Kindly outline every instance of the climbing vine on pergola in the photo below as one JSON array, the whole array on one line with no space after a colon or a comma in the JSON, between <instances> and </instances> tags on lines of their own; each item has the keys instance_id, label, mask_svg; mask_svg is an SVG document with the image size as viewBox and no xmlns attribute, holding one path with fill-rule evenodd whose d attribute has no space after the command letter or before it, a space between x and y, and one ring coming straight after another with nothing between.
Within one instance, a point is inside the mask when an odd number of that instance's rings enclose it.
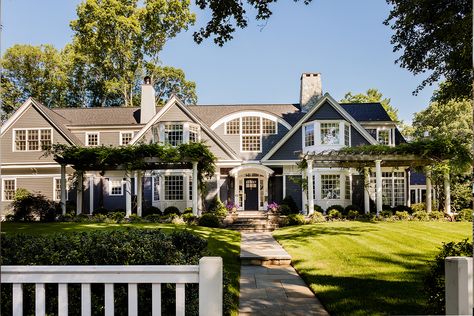
<instances>
[{"instance_id":1,"label":"climbing vine on pergola","mask_svg":"<svg viewBox=\"0 0 474 316\"><path fill-rule=\"evenodd\" d=\"M198 180L201 185L206 177L210 177L214 174L216 157L212 153L207 145L202 143L196 143L182 144L175 147L169 145L155 144L140 144L116 147L108 146L88 147L72 146L61 144L55 144L46 150L46 155L52 156L55 161L62 165L69 165L78 171L96 170L104 172L108 170L125 170L129 171L140 170L149 170L171 168L180 169L191 168L191 162L197 162L198 174Z\"/></svg>"}]
</instances>

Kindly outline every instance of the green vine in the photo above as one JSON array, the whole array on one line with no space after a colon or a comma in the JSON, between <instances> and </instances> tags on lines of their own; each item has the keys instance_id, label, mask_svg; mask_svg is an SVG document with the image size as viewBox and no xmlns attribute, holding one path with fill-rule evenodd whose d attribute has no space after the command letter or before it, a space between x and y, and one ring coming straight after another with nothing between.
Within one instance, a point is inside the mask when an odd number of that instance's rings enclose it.
<instances>
[{"instance_id":1,"label":"green vine","mask_svg":"<svg viewBox=\"0 0 474 316\"><path fill-rule=\"evenodd\" d=\"M196 143L182 144L175 147L169 145L153 144L142 144L116 147L110 146L87 147L73 146L62 144L55 144L46 149L45 156L52 156L54 160L60 164L70 165L78 171L99 170L103 172L117 168L129 171L137 170L162 169L172 168L172 166L191 168L191 162L198 162L198 181L202 185L204 181L204 177L212 177L215 171L215 164L216 158L207 145L202 143Z\"/></svg>"}]
</instances>

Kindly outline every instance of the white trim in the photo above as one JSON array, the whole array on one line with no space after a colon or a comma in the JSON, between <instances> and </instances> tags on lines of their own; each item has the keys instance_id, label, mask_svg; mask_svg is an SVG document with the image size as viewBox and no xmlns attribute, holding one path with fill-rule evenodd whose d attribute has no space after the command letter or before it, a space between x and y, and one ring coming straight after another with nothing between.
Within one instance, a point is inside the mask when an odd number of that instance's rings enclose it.
<instances>
[{"instance_id":1,"label":"white trim","mask_svg":"<svg viewBox=\"0 0 474 316\"><path fill-rule=\"evenodd\" d=\"M135 131L120 131L119 134L119 145L122 146L124 145L123 142L123 135L126 134L131 134L132 136L128 144L125 144L126 145L130 144L130 143L133 138L135 133L133 132Z\"/></svg>"},{"instance_id":2,"label":"white trim","mask_svg":"<svg viewBox=\"0 0 474 316\"><path fill-rule=\"evenodd\" d=\"M255 169L268 175L271 175L275 172L270 168L262 165L256 164L248 164L244 165L238 166L229 171L229 175L233 177L236 177L241 171L245 171L249 169Z\"/></svg>"},{"instance_id":3,"label":"white trim","mask_svg":"<svg viewBox=\"0 0 474 316\"><path fill-rule=\"evenodd\" d=\"M13 114L1 127L0 132L2 136L26 111L33 103L32 99L30 96Z\"/></svg>"},{"instance_id":4,"label":"white trim","mask_svg":"<svg viewBox=\"0 0 474 316\"><path fill-rule=\"evenodd\" d=\"M6 200L4 195L5 191L5 181L8 181L13 180L14 182L14 191L16 192L17 188L18 190L17 183L17 179L12 177L2 177L1 180L2 178L1 186L2 184L1 191L2 189L1 195L3 203L4 202L10 202L14 200Z\"/></svg>"},{"instance_id":5,"label":"white trim","mask_svg":"<svg viewBox=\"0 0 474 316\"><path fill-rule=\"evenodd\" d=\"M19 153L28 152L39 152L43 151L41 147L41 130L49 130L50 132L51 139L50 140L51 144L53 144L53 128L51 127L39 127L37 128L13 128L12 131L12 152L21 152ZM34 130L38 131L38 149L36 150L30 150L28 144L28 135L30 130ZM22 130L26 131L25 136L25 150L16 150L16 132Z\"/></svg>"},{"instance_id":6,"label":"white trim","mask_svg":"<svg viewBox=\"0 0 474 316\"><path fill-rule=\"evenodd\" d=\"M55 183L56 185L56 180L60 181L61 179L61 177L53 177L53 197L52 195L53 201L59 201L61 200L60 196L59 199L56 199L56 188ZM67 174L66 177L66 201L70 200L69 199L69 194L70 186L68 181L67 180ZM59 194L61 194L60 191Z\"/></svg>"},{"instance_id":7,"label":"white trim","mask_svg":"<svg viewBox=\"0 0 474 316\"><path fill-rule=\"evenodd\" d=\"M227 123L227 122L237 118L241 118L244 116L258 116L262 118L266 118L275 122L277 122L276 129L276 134L278 134L278 123L282 125L289 130L291 129L291 125L284 120L275 115L272 114L259 111L239 111L241 112L237 112L229 114L221 118L215 122L210 126L211 130L215 130L219 125ZM223 129L226 129L225 125ZM232 134L230 135L234 135L236 134ZM241 119L240 122L241 124Z\"/></svg>"},{"instance_id":8,"label":"white trim","mask_svg":"<svg viewBox=\"0 0 474 316\"><path fill-rule=\"evenodd\" d=\"M292 128L261 160L269 160L289 139L302 125L304 123L323 105L326 101L336 109L346 121L348 121L370 144L374 145L378 143L375 140L351 115L349 115L327 92L323 97L319 99L315 106L312 107Z\"/></svg>"},{"instance_id":9,"label":"white trim","mask_svg":"<svg viewBox=\"0 0 474 316\"><path fill-rule=\"evenodd\" d=\"M152 204L156 201L162 201L162 199L160 199L155 200L155 180L157 177L159 181L158 185L160 186L158 188L159 198L163 197L162 196L161 187L162 187L161 183L162 184L161 176L158 174L154 174L156 175L151 175L152 183L152 189L151 187L152 195Z\"/></svg>"},{"instance_id":10,"label":"white trim","mask_svg":"<svg viewBox=\"0 0 474 316\"><path fill-rule=\"evenodd\" d=\"M100 146L100 132L96 131L97 132L86 132L85 135L85 146L88 147L95 147ZM89 142L89 135L97 135L97 145L90 145Z\"/></svg>"},{"instance_id":11,"label":"white trim","mask_svg":"<svg viewBox=\"0 0 474 316\"><path fill-rule=\"evenodd\" d=\"M107 178L108 184L107 182L108 190L108 195L111 196L123 196L124 194L124 182L123 177L109 177ZM119 182L120 180L121 188L121 194L112 193L112 182Z\"/></svg>"},{"instance_id":12,"label":"white trim","mask_svg":"<svg viewBox=\"0 0 474 316\"><path fill-rule=\"evenodd\" d=\"M60 167L60 164L50 164L48 161L47 163L41 164L42 163L34 164L27 164L9 163L3 163L0 165L1 169L6 169L25 168L51 168Z\"/></svg>"},{"instance_id":13,"label":"white trim","mask_svg":"<svg viewBox=\"0 0 474 316\"><path fill-rule=\"evenodd\" d=\"M14 176L16 178L50 178L56 176L60 176L60 174L22 174L18 175L6 175L4 176L11 177L9 176L13 177Z\"/></svg>"}]
</instances>

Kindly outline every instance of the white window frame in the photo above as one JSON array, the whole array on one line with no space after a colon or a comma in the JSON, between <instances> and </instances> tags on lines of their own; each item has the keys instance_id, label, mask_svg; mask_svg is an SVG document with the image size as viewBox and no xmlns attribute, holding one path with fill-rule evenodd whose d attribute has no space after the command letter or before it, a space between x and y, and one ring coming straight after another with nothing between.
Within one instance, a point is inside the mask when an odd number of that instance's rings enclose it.
<instances>
[{"instance_id":1,"label":"white window frame","mask_svg":"<svg viewBox=\"0 0 474 316\"><path fill-rule=\"evenodd\" d=\"M390 146L394 146L393 138L394 134L393 128L382 128L378 127L380 128L376 128L376 140L378 144L381 144L379 140L379 133L382 131L388 131L388 144L385 145Z\"/></svg>"},{"instance_id":2,"label":"white window frame","mask_svg":"<svg viewBox=\"0 0 474 316\"><path fill-rule=\"evenodd\" d=\"M163 180L163 195L164 201L186 201L186 195L187 195L185 191L185 183L187 180L187 179L184 174L171 174L169 175L164 175ZM182 179L182 186L181 190L182 194L182 198L180 199L168 199L166 195L166 187L168 184L168 179L166 179L170 177L181 177Z\"/></svg>"},{"instance_id":3,"label":"white window frame","mask_svg":"<svg viewBox=\"0 0 474 316\"><path fill-rule=\"evenodd\" d=\"M88 147L95 147L100 146L100 132L86 132L85 135L85 145ZM89 135L97 135L97 145L90 145L89 142Z\"/></svg>"},{"instance_id":4,"label":"white window frame","mask_svg":"<svg viewBox=\"0 0 474 316\"><path fill-rule=\"evenodd\" d=\"M313 121L307 122L302 125L301 133L302 137L302 148L314 150L316 146L317 147L335 149L347 146L347 147L351 146L351 123L344 120L315 120ZM339 143L335 144L323 144L321 140L321 125L326 123L339 124L339 130L338 134L339 138ZM314 133L314 144L306 147L305 140L305 130L307 125L313 125ZM349 129L349 144L348 146L345 143L345 131L346 125Z\"/></svg>"},{"instance_id":5,"label":"white window frame","mask_svg":"<svg viewBox=\"0 0 474 316\"><path fill-rule=\"evenodd\" d=\"M187 138L185 137L183 137L184 142L189 144L190 142L191 144L191 136L190 138L191 132L191 128L195 128L197 129L196 134L197 134L197 138L195 142L200 142L201 138L201 129L199 125L198 124L194 124L188 123L190 124L186 124L183 126L185 130L187 130ZM186 134L186 132L182 135L185 136Z\"/></svg>"},{"instance_id":6,"label":"white window frame","mask_svg":"<svg viewBox=\"0 0 474 316\"><path fill-rule=\"evenodd\" d=\"M403 192L403 205L407 205L407 192L406 188L407 180L406 173L402 171L398 170L386 171L382 169L382 185L384 181L389 181L391 186L390 197L391 207L396 206L395 184L396 180L403 180L403 189L399 192ZM369 187L372 198L375 199L376 175L372 172L370 175L370 183ZM395 176L396 173L400 173L404 176ZM391 175L388 177L383 175L388 173ZM383 187L382 192L383 194Z\"/></svg>"},{"instance_id":7,"label":"white window frame","mask_svg":"<svg viewBox=\"0 0 474 316\"><path fill-rule=\"evenodd\" d=\"M14 199L9 200L5 199L5 181L14 181L14 196L17 189L18 189L17 184L17 179L15 178L2 178L2 201L13 201Z\"/></svg>"},{"instance_id":8,"label":"white window frame","mask_svg":"<svg viewBox=\"0 0 474 316\"><path fill-rule=\"evenodd\" d=\"M53 143L53 129L51 128L17 128L12 130L12 152L38 152L42 151L41 138L41 131L44 130L49 130L50 132L51 138L50 140L52 145ZM32 150L29 149L28 136L30 130L36 130L38 133L38 149ZM17 150L16 147L16 135L17 131L25 131L25 150Z\"/></svg>"},{"instance_id":9,"label":"white window frame","mask_svg":"<svg viewBox=\"0 0 474 316\"><path fill-rule=\"evenodd\" d=\"M163 179L160 175L156 174L154 175L152 175L152 197L152 203L156 201L161 201L162 193L162 185ZM156 179L158 179L158 199L155 199L155 191Z\"/></svg>"},{"instance_id":10,"label":"white window frame","mask_svg":"<svg viewBox=\"0 0 474 316\"><path fill-rule=\"evenodd\" d=\"M124 194L124 182L123 178L113 177L109 177L108 180L108 192L109 196L123 196ZM113 191L112 189L116 187L111 184L114 182L120 182L121 186L121 193L119 194L111 192Z\"/></svg>"},{"instance_id":11,"label":"white window frame","mask_svg":"<svg viewBox=\"0 0 474 316\"><path fill-rule=\"evenodd\" d=\"M119 145L121 146L128 145L133 138L134 136L134 132L132 131L121 131L119 136ZM123 135L125 135L126 134L131 134L131 137L129 143L125 144L123 142Z\"/></svg>"},{"instance_id":12,"label":"white window frame","mask_svg":"<svg viewBox=\"0 0 474 316\"><path fill-rule=\"evenodd\" d=\"M342 178L343 174L339 173L321 173L319 177L320 191L321 200L325 200L332 201L330 200L337 201L345 199L343 197L343 195L344 191ZM323 194L323 176L334 176L338 178L339 184L339 197L328 199L325 198Z\"/></svg>"},{"instance_id":13,"label":"white window frame","mask_svg":"<svg viewBox=\"0 0 474 316\"><path fill-rule=\"evenodd\" d=\"M60 201L61 199L60 194L61 196L61 189L59 189L59 198L57 198L56 193L56 181L59 181L59 188L60 186L61 177L54 177L53 180L53 201ZM69 189L69 184L66 178L66 201L68 201Z\"/></svg>"},{"instance_id":14,"label":"white window frame","mask_svg":"<svg viewBox=\"0 0 474 316\"><path fill-rule=\"evenodd\" d=\"M303 124L302 132L303 134L303 147L311 147L315 145L316 145L316 127L314 123L315 122L310 122L312 123L307 123ZM313 144L311 145L307 145L306 142L306 130L307 126L312 126L313 128Z\"/></svg>"}]
</instances>

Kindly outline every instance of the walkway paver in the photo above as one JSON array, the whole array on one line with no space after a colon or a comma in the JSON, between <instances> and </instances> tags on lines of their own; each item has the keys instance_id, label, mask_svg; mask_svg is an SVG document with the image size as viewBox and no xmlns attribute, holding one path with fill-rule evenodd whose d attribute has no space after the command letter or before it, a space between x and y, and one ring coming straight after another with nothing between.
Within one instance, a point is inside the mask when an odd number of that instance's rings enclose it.
<instances>
[{"instance_id":1,"label":"walkway paver","mask_svg":"<svg viewBox=\"0 0 474 316\"><path fill-rule=\"evenodd\" d=\"M293 267L289 265L241 266L240 289L239 315L244 316L251 315L280 316L319 315L324 316L329 315L322 305L298 274ZM241 258L259 257L270 258L274 256L287 260L292 260L288 254L273 238L270 233L242 233L241 242Z\"/></svg>"},{"instance_id":2,"label":"walkway paver","mask_svg":"<svg viewBox=\"0 0 474 316\"><path fill-rule=\"evenodd\" d=\"M241 261L245 264L268 265L289 265L291 261L291 257L272 236L271 233L247 233L241 232L241 251L240 255Z\"/></svg>"}]
</instances>

